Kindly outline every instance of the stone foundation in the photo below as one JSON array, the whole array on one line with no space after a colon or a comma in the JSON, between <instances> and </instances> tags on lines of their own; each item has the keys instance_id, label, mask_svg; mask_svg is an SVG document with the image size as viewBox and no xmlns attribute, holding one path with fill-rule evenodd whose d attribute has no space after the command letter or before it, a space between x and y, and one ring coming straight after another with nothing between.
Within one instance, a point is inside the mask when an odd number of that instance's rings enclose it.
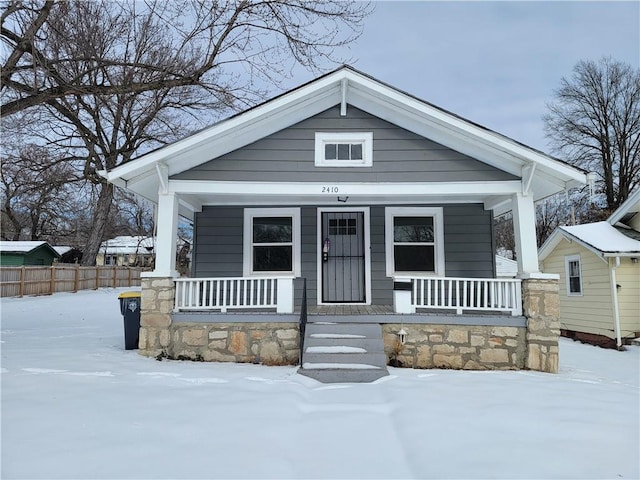
<instances>
[{"instance_id":1,"label":"stone foundation","mask_svg":"<svg viewBox=\"0 0 640 480\"><path fill-rule=\"evenodd\" d=\"M139 340L139 354L147 356L156 356L162 353L170 345L170 327L172 322L171 315L174 303L175 285L172 278L158 277L142 277L141 282L142 289L141 298L141 324Z\"/></svg>"},{"instance_id":2,"label":"stone foundation","mask_svg":"<svg viewBox=\"0 0 640 480\"><path fill-rule=\"evenodd\" d=\"M522 283L523 313L527 318L527 329L526 333L527 351L525 365L527 369L553 373L558 373L559 353L558 341L560 333L559 311L560 309L558 283L558 279L548 275L538 278L524 279Z\"/></svg>"},{"instance_id":3,"label":"stone foundation","mask_svg":"<svg viewBox=\"0 0 640 480\"><path fill-rule=\"evenodd\" d=\"M524 368L526 347L525 342L526 328L520 327L446 325L424 324L384 324L383 329L383 336L385 347L385 352L390 360L398 360L403 367L418 368L439 368L477 370L509 370ZM397 333L402 327L407 333L405 345L399 344Z\"/></svg>"},{"instance_id":4,"label":"stone foundation","mask_svg":"<svg viewBox=\"0 0 640 480\"><path fill-rule=\"evenodd\" d=\"M295 323L177 323L170 326L171 341L169 346L163 351L169 358L224 362L251 363L259 363L267 365L296 365L299 361L299 326Z\"/></svg>"},{"instance_id":5,"label":"stone foundation","mask_svg":"<svg viewBox=\"0 0 640 480\"><path fill-rule=\"evenodd\" d=\"M443 368L477 370L495 370L528 369L552 373L558 372L558 338L560 334L558 280L550 275L539 275L522 281L523 314L527 317L527 327L479 325L423 324L383 324L385 352L390 360L401 362L403 367L424 368ZM299 327L297 323L286 322L272 323L172 323L172 312L175 289L173 278L142 277L140 354L148 356L224 362L261 363L267 365L296 365L299 361ZM402 327L407 332L406 345L398 345L397 333Z\"/></svg>"}]
</instances>

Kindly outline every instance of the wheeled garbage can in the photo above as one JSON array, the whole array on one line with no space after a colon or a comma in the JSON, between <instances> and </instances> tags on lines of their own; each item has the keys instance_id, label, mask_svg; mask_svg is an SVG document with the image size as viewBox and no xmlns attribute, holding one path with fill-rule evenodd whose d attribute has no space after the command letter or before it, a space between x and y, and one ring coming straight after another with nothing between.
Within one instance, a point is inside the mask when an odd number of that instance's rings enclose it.
<instances>
[{"instance_id":1,"label":"wheeled garbage can","mask_svg":"<svg viewBox=\"0 0 640 480\"><path fill-rule=\"evenodd\" d=\"M138 347L140 324L140 313L141 293L139 292L131 291L122 293L117 297L119 298L121 314L123 315L124 325L125 349L128 350L137 349Z\"/></svg>"}]
</instances>

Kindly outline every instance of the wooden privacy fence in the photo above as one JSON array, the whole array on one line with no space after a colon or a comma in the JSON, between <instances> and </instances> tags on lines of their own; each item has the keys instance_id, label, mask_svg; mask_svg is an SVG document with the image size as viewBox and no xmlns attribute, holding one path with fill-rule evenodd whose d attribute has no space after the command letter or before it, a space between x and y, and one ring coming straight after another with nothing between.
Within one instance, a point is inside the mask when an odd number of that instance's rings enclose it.
<instances>
[{"instance_id":1,"label":"wooden privacy fence","mask_svg":"<svg viewBox=\"0 0 640 480\"><path fill-rule=\"evenodd\" d=\"M139 286L141 269L137 268L118 266L106 266L84 267L73 265L63 265L59 264L50 267L36 266L11 267L5 266L0 267L0 297L10 297L30 295L44 295L59 292L77 292L78 290L95 289L103 287L116 287Z\"/></svg>"}]
</instances>

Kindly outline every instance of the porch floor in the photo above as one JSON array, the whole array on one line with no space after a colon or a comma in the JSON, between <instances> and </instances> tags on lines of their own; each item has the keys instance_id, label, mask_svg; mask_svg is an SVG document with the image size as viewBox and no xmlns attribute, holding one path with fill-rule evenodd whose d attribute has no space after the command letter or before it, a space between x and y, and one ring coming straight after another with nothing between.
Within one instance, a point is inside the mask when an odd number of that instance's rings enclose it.
<instances>
[{"instance_id":1,"label":"porch floor","mask_svg":"<svg viewBox=\"0 0 640 480\"><path fill-rule=\"evenodd\" d=\"M522 316L512 316L508 313L500 312L490 312L466 311L460 315L451 310L419 309L415 314L403 314L395 313L392 305L309 305L307 311L307 319L308 323L319 322L358 323L456 324L477 325L516 326L526 326L526 319ZM217 311L192 311L174 312L172 316L175 323L190 322L203 323L286 322L298 323L300 318L299 305L294 313L286 314L280 314L267 310L262 311L237 309L230 309L224 313Z\"/></svg>"}]
</instances>

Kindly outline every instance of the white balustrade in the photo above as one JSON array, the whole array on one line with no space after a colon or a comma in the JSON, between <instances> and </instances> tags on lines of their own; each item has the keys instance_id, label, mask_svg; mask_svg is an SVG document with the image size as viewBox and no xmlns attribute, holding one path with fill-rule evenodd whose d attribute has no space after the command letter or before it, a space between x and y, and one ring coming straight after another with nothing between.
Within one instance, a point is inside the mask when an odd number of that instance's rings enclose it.
<instances>
[{"instance_id":1,"label":"white balustrade","mask_svg":"<svg viewBox=\"0 0 640 480\"><path fill-rule=\"evenodd\" d=\"M457 314L461 314L465 311L490 311L509 312L512 316L522 315L521 279L448 278L444 277L424 277L422 278L411 278L412 287L411 298L411 309L446 309L455 310Z\"/></svg>"},{"instance_id":2,"label":"white balustrade","mask_svg":"<svg viewBox=\"0 0 640 480\"><path fill-rule=\"evenodd\" d=\"M227 277L225 278L181 278L174 280L176 285L174 311L217 310L225 312L229 309L275 309L279 313L293 313L293 277L266 278L262 277Z\"/></svg>"}]
</instances>

